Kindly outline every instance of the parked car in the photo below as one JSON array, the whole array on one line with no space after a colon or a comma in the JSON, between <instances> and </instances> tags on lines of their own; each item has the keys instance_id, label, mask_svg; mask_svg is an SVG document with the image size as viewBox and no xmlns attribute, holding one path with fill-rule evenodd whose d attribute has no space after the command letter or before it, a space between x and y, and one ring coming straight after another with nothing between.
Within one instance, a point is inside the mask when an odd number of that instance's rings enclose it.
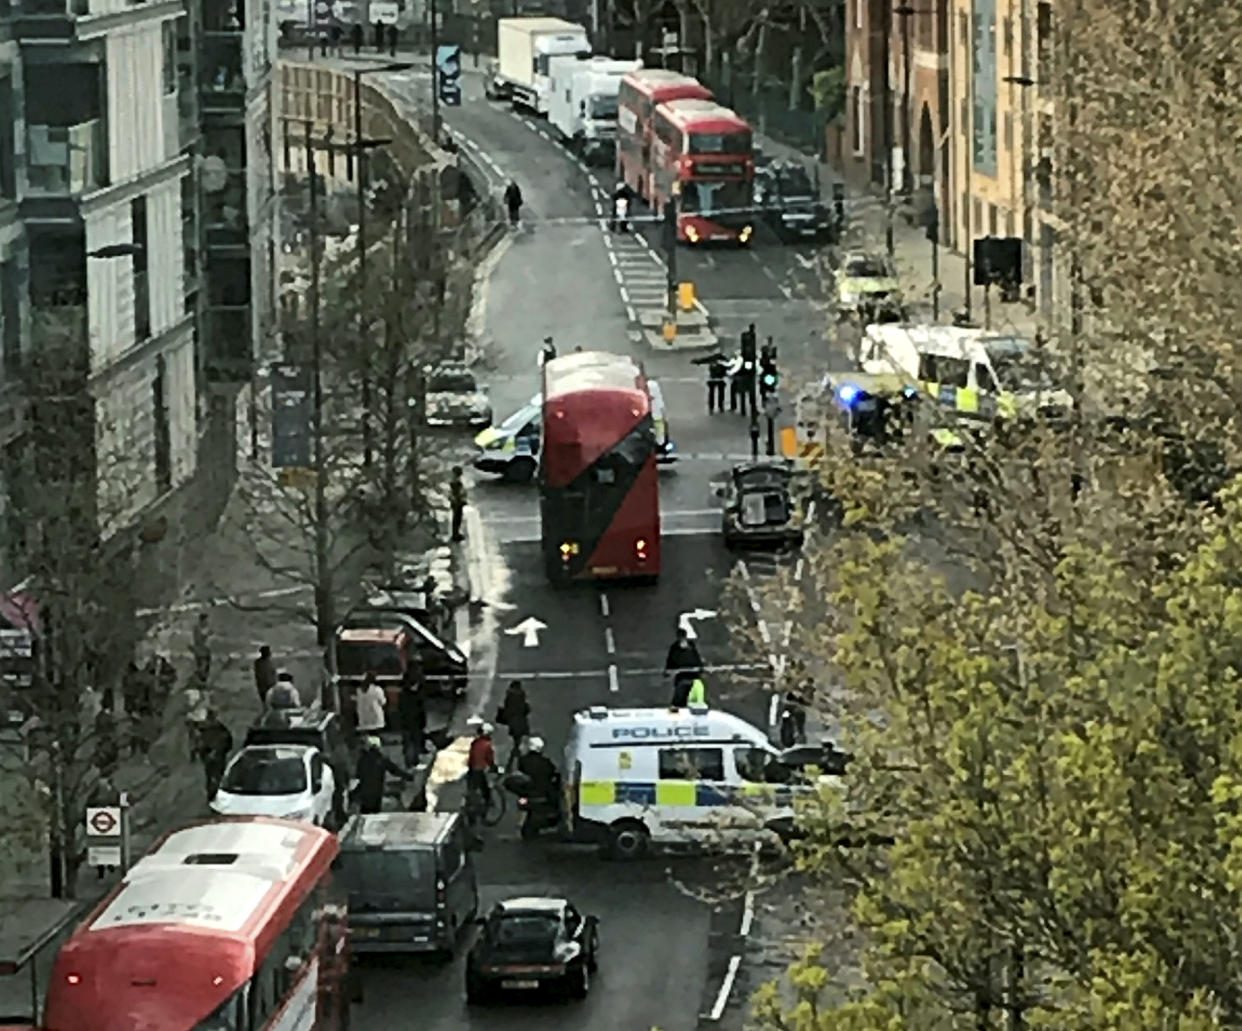
<instances>
[{"instance_id":1,"label":"parked car","mask_svg":"<svg viewBox=\"0 0 1242 1031\"><path fill-rule=\"evenodd\" d=\"M394 712L401 684L415 650L420 656L426 689L429 694L453 697L464 695L468 679L468 659L459 647L444 640L419 621L403 613L380 610L359 610L348 616L338 631L335 642L337 667L347 707L352 705L352 692L372 674L388 694L390 716Z\"/></svg>"},{"instance_id":2,"label":"parked car","mask_svg":"<svg viewBox=\"0 0 1242 1031\"><path fill-rule=\"evenodd\" d=\"M583 915L568 899L548 897L518 897L497 903L486 916L479 919L482 930L479 938L469 953L466 972L466 996L470 1003L486 1002L505 991L528 992L559 990L575 998L585 998L589 991L591 974L598 968L599 934L597 917Z\"/></svg>"},{"instance_id":3,"label":"parked car","mask_svg":"<svg viewBox=\"0 0 1242 1031\"><path fill-rule=\"evenodd\" d=\"M836 299L839 313L845 315L862 312L869 308L878 315L884 310L900 311L902 303L900 284L895 266L887 255L862 252L852 252L845 255L835 274Z\"/></svg>"},{"instance_id":4,"label":"parked car","mask_svg":"<svg viewBox=\"0 0 1242 1031\"><path fill-rule=\"evenodd\" d=\"M760 461L737 465L732 469L729 481L719 493L724 502L721 530L727 547L754 546L801 547L804 537L801 509L792 491L794 471L786 462Z\"/></svg>"},{"instance_id":5,"label":"parked car","mask_svg":"<svg viewBox=\"0 0 1242 1031\"><path fill-rule=\"evenodd\" d=\"M219 788L209 804L213 812L223 816L262 815L310 822L320 826L333 826L335 779L330 766L319 749L304 745L246 746L232 758L226 768Z\"/></svg>"},{"instance_id":6,"label":"parked car","mask_svg":"<svg viewBox=\"0 0 1242 1031\"><path fill-rule=\"evenodd\" d=\"M491 425L493 414L487 395L470 369L462 363L442 363L428 370L426 376L425 415L427 424L434 427L481 428Z\"/></svg>"}]
</instances>

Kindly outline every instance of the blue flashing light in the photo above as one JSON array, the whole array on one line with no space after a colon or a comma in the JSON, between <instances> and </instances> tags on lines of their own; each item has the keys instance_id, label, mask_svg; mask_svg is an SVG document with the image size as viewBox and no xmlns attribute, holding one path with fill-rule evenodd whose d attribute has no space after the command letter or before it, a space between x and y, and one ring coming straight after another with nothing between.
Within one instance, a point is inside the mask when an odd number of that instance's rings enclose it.
<instances>
[{"instance_id":1,"label":"blue flashing light","mask_svg":"<svg viewBox=\"0 0 1242 1031\"><path fill-rule=\"evenodd\" d=\"M905 386L902 391L903 397L907 399L914 399L918 393L917 389L911 386Z\"/></svg>"},{"instance_id":2,"label":"blue flashing light","mask_svg":"<svg viewBox=\"0 0 1242 1031\"><path fill-rule=\"evenodd\" d=\"M837 391L838 400L847 407L853 407L860 397L862 393L861 389L857 386L851 383L847 383L839 387Z\"/></svg>"}]
</instances>

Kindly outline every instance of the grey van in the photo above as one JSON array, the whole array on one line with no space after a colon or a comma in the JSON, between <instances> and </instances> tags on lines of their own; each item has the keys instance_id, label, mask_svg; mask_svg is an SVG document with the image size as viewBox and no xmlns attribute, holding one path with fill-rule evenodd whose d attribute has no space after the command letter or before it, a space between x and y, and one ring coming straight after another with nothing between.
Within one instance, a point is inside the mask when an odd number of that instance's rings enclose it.
<instances>
[{"instance_id":1,"label":"grey van","mask_svg":"<svg viewBox=\"0 0 1242 1031\"><path fill-rule=\"evenodd\" d=\"M350 944L352 953L401 953L434 952L451 955L463 928L470 925L478 913L478 888L466 828L459 814L392 812L354 816L340 832L340 853L334 865L337 886L348 893Z\"/></svg>"}]
</instances>

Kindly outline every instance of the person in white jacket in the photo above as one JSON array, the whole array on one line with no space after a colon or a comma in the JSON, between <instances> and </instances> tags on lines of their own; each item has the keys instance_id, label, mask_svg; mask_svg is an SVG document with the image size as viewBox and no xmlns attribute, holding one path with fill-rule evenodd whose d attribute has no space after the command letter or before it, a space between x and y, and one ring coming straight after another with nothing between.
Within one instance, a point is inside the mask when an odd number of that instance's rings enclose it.
<instances>
[{"instance_id":1,"label":"person in white jacket","mask_svg":"<svg viewBox=\"0 0 1242 1031\"><path fill-rule=\"evenodd\" d=\"M385 728L386 693L373 677L369 677L365 685L355 692L356 727L360 734L377 734Z\"/></svg>"}]
</instances>

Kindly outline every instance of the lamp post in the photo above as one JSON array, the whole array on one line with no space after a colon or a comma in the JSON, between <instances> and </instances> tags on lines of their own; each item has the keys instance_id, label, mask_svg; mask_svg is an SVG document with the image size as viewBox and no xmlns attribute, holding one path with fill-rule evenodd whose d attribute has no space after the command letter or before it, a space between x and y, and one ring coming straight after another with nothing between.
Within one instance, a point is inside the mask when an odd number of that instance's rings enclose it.
<instances>
[{"instance_id":1,"label":"lamp post","mask_svg":"<svg viewBox=\"0 0 1242 1031\"><path fill-rule=\"evenodd\" d=\"M893 255L895 250L893 216L893 126L890 66L891 60L892 8L886 3L883 8L884 61L882 98L883 116L885 227L886 248L889 255Z\"/></svg>"},{"instance_id":2,"label":"lamp post","mask_svg":"<svg viewBox=\"0 0 1242 1031\"><path fill-rule=\"evenodd\" d=\"M363 359L362 388L362 427L364 468L370 471L373 454L373 439L371 419L372 391L368 341L369 326L366 316L367 253L366 232L366 200L368 157L369 150L391 144L391 139L364 139L361 98L361 82L363 74L403 71L414 67L408 62L395 62L373 68L355 69L353 75L353 139L347 152L347 162L351 164L356 160L355 176L358 210L357 255L359 282L358 297L358 353Z\"/></svg>"},{"instance_id":3,"label":"lamp post","mask_svg":"<svg viewBox=\"0 0 1242 1031\"><path fill-rule=\"evenodd\" d=\"M973 0L969 0L971 4L968 19L967 49L963 65L967 118L964 153L964 188L962 196L964 238L963 242L964 268L964 290L965 314L967 321L971 320L973 307L972 232L972 184L974 141L974 79L973 70L975 39L975 20Z\"/></svg>"},{"instance_id":4,"label":"lamp post","mask_svg":"<svg viewBox=\"0 0 1242 1031\"><path fill-rule=\"evenodd\" d=\"M437 0L429 0L429 38L432 67L431 83L432 105L432 143L438 145L440 139L439 82L439 70L437 53L438 47L438 11Z\"/></svg>"},{"instance_id":5,"label":"lamp post","mask_svg":"<svg viewBox=\"0 0 1242 1031\"><path fill-rule=\"evenodd\" d=\"M1030 114L1027 90L1038 85L1037 81L1028 74L1005 76L1002 81L1009 85L1019 87L1023 89L1022 120L1022 148L1023 154L1021 191L1022 195L1020 235L1024 248L1030 247L1032 242L1027 234L1034 235L1034 220L1031 216L1031 172L1034 164L1032 156L1032 142L1030 128Z\"/></svg>"}]
</instances>

